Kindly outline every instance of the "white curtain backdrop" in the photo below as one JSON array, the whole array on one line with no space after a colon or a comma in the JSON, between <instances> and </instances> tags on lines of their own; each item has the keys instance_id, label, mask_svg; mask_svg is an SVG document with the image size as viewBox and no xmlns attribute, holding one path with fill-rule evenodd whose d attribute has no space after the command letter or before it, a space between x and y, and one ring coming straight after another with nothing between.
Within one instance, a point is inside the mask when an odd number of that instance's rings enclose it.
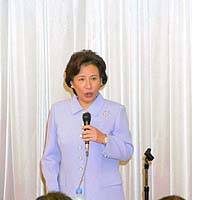
<instances>
[{"instance_id":1,"label":"white curtain backdrop","mask_svg":"<svg viewBox=\"0 0 200 200\"><path fill-rule=\"evenodd\" d=\"M0 0L0 88L0 176L0 200L22 200L33 199L42 194L44 189L41 179L39 162L41 157L44 145L46 122L50 105L58 100L70 97L63 88L63 72L69 58L73 52L83 49L92 49L101 55L106 61L109 80L102 92L105 98L120 102L126 106L135 149L134 156L128 164L120 166L127 200L136 200L143 199L143 155L146 149L150 147L155 158L150 166L149 173L150 200L155 200L165 195L174 194L180 195L188 200L192 200L191 189L191 130L190 73L190 0L64 0Z\"/></svg>"}]
</instances>

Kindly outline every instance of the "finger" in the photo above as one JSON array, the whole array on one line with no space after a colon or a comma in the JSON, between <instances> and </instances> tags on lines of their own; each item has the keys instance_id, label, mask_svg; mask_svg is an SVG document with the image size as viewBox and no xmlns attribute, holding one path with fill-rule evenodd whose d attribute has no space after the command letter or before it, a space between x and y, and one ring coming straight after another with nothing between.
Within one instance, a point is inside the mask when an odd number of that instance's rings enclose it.
<instances>
[{"instance_id":1,"label":"finger","mask_svg":"<svg viewBox=\"0 0 200 200\"><path fill-rule=\"evenodd\" d=\"M86 136L88 137L82 137L83 141L92 141L92 137Z\"/></svg>"},{"instance_id":2,"label":"finger","mask_svg":"<svg viewBox=\"0 0 200 200\"><path fill-rule=\"evenodd\" d=\"M82 135L82 139L88 139L92 138L92 133L85 133L85 131Z\"/></svg>"},{"instance_id":3,"label":"finger","mask_svg":"<svg viewBox=\"0 0 200 200\"><path fill-rule=\"evenodd\" d=\"M83 131L84 130L88 130L86 129L91 130L93 127L89 125L86 125L82 126Z\"/></svg>"},{"instance_id":4,"label":"finger","mask_svg":"<svg viewBox=\"0 0 200 200\"><path fill-rule=\"evenodd\" d=\"M91 130L87 129L83 131L82 134L85 135L91 134L91 135L95 133Z\"/></svg>"}]
</instances>

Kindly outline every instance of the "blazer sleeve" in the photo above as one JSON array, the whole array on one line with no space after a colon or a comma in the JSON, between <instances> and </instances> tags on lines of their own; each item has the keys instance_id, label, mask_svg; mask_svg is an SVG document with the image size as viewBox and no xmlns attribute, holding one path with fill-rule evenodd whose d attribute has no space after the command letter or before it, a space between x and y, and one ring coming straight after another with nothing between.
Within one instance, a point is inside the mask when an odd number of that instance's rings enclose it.
<instances>
[{"instance_id":1,"label":"blazer sleeve","mask_svg":"<svg viewBox=\"0 0 200 200\"><path fill-rule=\"evenodd\" d=\"M113 132L112 133L107 135L108 137L108 143L106 144L104 149L103 152L104 157L115 159L122 161L128 161L131 157L133 153L133 148L131 135L129 129L128 120L125 108L126 107L122 106L116 118Z\"/></svg>"},{"instance_id":2,"label":"blazer sleeve","mask_svg":"<svg viewBox=\"0 0 200 200\"><path fill-rule=\"evenodd\" d=\"M47 127L47 131L45 147L43 155L41 161L42 172L46 182L47 191L59 191L58 179L59 169L60 164L61 156L60 150L57 141L57 129L55 121L55 109L53 105L49 116Z\"/></svg>"}]
</instances>

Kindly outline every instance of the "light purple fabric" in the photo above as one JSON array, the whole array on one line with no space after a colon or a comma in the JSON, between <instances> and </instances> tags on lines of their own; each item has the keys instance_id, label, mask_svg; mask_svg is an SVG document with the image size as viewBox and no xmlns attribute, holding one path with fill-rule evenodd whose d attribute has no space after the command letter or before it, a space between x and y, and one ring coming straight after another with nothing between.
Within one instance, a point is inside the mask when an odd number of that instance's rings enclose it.
<instances>
[{"instance_id":1,"label":"light purple fabric","mask_svg":"<svg viewBox=\"0 0 200 200\"><path fill-rule=\"evenodd\" d=\"M124 200L121 177L119 171L119 161L122 160L126 161L131 158L133 151L133 147L128 125L127 115L124 106L114 102L105 100L100 93L87 111L91 113L91 125L97 128L104 133L108 135L109 141L106 145L93 142L90 142L90 149L87 167L82 187L86 200ZM48 123L46 143L44 153L41 161L42 171L45 178L48 191L61 191L72 197L75 197L75 192L80 181L86 159L85 152L85 145L80 136L82 133L82 114L85 112L80 105L75 95L73 97L70 101L64 100L53 105L50 114Z\"/></svg>"}]
</instances>

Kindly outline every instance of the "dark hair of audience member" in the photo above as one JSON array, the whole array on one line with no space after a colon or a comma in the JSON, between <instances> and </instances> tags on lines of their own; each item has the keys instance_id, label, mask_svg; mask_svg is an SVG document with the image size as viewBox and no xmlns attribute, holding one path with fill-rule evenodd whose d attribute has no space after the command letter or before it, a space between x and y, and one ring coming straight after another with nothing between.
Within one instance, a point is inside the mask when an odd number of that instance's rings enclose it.
<instances>
[{"instance_id":1,"label":"dark hair of audience member","mask_svg":"<svg viewBox=\"0 0 200 200\"><path fill-rule=\"evenodd\" d=\"M36 200L73 200L71 198L63 193L59 192L51 192L45 195L43 195L37 198Z\"/></svg>"}]
</instances>

